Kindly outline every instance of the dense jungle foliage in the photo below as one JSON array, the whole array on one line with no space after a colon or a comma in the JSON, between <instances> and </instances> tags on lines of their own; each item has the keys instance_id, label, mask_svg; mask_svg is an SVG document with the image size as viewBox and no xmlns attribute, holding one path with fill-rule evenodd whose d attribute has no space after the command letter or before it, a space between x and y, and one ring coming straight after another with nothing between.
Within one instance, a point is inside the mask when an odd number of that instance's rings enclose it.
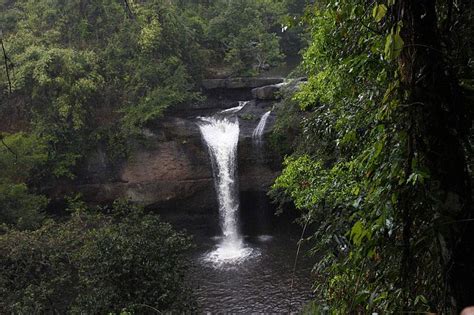
<instances>
[{"instance_id":1,"label":"dense jungle foliage","mask_svg":"<svg viewBox=\"0 0 474 315\"><path fill-rule=\"evenodd\" d=\"M258 76L304 48L300 71L309 79L295 95L287 95L278 110L278 121L270 140L280 153L287 155L281 176L276 181L270 194L283 205L293 204L301 213L300 222L308 230L307 240L316 256L314 290L316 297L307 312L342 314L435 312L450 314L474 303L474 217L472 202L472 111L474 99L474 4L468 0L388 0L372 1L350 0L214 0L99 0L0 0L1 59L0 84L0 313L89 313L167 311L195 310L196 305L183 277L188 266L184 254L191 246L191 239L153 215L121 200L108 207L89 207L76 196L64 196L66 213L55 214L48 192L54 187L74 179L87 154L101 145L111 160L127 158L129 138L177 105L203 100L200 84L205 77Z\"/></svg>"},{"instance_id":2,"label":"dense jungle foliage","mask_svg":"<svg viewBox=\"0 0 474 315\"><path fill-rule=\"evenodd\" d=\"M76 200L71 201L71 218L65 222L46 221L40 228L30 231L7 230L0 238L0 307L1 313L26 314L58 314L73 313L104 314L115 312L149 313L153 308L163 311L189 311L195 308L194 301L184 279L188 263L183 253L190 247L190 239L181 233L176 233L170 225L161 222L157 216L146 214L139 208L118 200L111 208L90 209Z\"/></svg>"},{"instance_id":3,"label":"dense jungle foliage","mask_svg":"<svg viewBox=\"0 0 474 315\"><path fill-rule=\"evenodd\" d=\"M132 205L96 208L81 205L76 196L53 196L66 200L61 208L69 208L69 212L59 214L50 194L52 189L75 179L86 157L99 146L105 148L110 163L127 157L129 137L137 135L141 127L158 118L175 105L202 100L200 82L204 77L254 76L280 64L285 56L298 54L301 41L297 31L283 31L282 26L290 11L301 12L305 1L240 0L236 1L108 0L99 1L77 0L0 0L0 29L2 70L0 76L0 313L101 313L127 311L142 313L147 306L161 311L174 310L190 310L195 306L183 279L187 261L181 255L190 247L190 240L153 215L145 215Z\"/></svg>"},{"instance_id":4,"label":"dense jungle foliage","mask_svg":"<svg viewBox=\"0 0 474 315\"><path fill-rule=\"evenodd\" d=\"M362 313L455 313L465 306L474 304L474 255L472 191L471 183L472 151L472 116L474 84L473 62L474 8L472 1L392 0L371 2L354 0L340 1L322 0L309 7L304 20L311 36L310 44L304 55L303 67L308 76L308 83L289 101L287 109L280 113L280 127L275 129L277 139L283 134L286 126L300 125L300 129L291 131L299 142L291 144L295 152L286 159L283 172L274 185L272 195L281 202L292 201L301 212L301 223L314 231L307 239L322 258L315 266L315 300L310 312L328 311L337 314Z\"/></svg>"},{"instance_id":5,"label":"dense jungle foliage","mask_svg":"<svg viewBox=\"0 0 474 315\"><path fill-rule=\"evenodd\" d=\"M48 200L40 194L63 179L75 179L78 166L86 155L98 145L104 146L111 159L125 158L127 154L127 138L148 122L162 116L166 109L177 104L201 100L199 81L208 75L255 75L267 68L282 61L284 53L295 54L301 44L296 32L282 33L281 25L288 19L287 12L302 9L304 1L297 5L292 1L160 1L53 1L1 0L0 7L1 42L4 65L0 75L0 130L1 146L0 199L4 201L5 209L0 215L4 224L32 227L37 225Z\"/></svg>"}]
</instances>

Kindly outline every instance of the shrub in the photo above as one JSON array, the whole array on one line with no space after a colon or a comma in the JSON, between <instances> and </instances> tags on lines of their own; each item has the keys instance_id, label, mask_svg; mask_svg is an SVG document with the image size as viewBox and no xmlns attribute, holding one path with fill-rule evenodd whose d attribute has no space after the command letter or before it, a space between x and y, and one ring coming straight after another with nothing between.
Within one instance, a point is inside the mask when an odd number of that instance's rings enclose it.
<instances>
[{"instance_id":1,"label":"shrub","mask_svg":"<svg viewBox=\"0 0 474 315\"><path fill-rule=\"evenodd\" d=\"M0 313L100 313L119 312L123 310L141 312L144 307L154 308L161 311L181 311L193 309L194 304L184 280L187 264L184 252L190 248L190 238L181 233L174 231L170 224L161 222L158 216L143 213L142 209L123 202L116 202L108 215L98 213L78 211L66 222L61 223L49 221L36 231L10 231L0 237Z\"/></svg>"}]
</instances>

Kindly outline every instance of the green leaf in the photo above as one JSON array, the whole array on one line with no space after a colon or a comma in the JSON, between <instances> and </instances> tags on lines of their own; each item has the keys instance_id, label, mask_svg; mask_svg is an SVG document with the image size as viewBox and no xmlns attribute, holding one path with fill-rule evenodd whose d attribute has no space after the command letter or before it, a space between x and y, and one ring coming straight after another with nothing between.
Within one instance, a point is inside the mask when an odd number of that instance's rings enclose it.
<instances>
[{"instance_id":1,"label":"green leaf","mask_svg":"<svg viewBox=\"0 0 474 315\"><path fill-rule=\"evenodd\" d=\"M385 56L386 59L389 60L393 59L393 41L394 41L392 32L387 37L386 39L384 52Z\"/></svg>"},{"instance_id":2,"label":"green leaf","mask_svg":"<svg viewBox=\"0 0 474 315\"><path fill-rule=\"evenodd\" d=\"M398 57L402 50L404 45L404 41L403 40L399 34L400 33L396 33L394 36L394 43L395 49L394 47L395 54L394 58Z\"/></svg>"},{"instance_id":3,"label":"green leaf","mask_svg":"<svg viewBox=\"0 0 474 315\"><path fill-rule=\"evenodd\" d=\"M402 50L404 45L404 41L403 40L399 34L399 30L398 29L396 34L395 32L394 34L393 29L390 34L387 36L386 40L384 54L385 52L385 58L388 60L392 60L397 58L400 54Z\"/></svg>"},{"instance_id":4,"label":"green leaf","mask_svg":"<svg viewBox=\"0 0 474 315\"><path fill-rule=\"evenodd\" d=\"M364 227L361 221L357 221L353 226L350 233L350 237L351 237L353 241L356 246L360 245L365 233L364 232Z\"/></svg>"},{"instance_id":5,"label":"green leaf","mask_svg":"<svg viewBox=\"0 0 474 315\"><path fill-rule=\"evenodd\" d=\"M375 143L375 149L374 158L377 158L379 156L383 149L385 143L383 142L385 141L379 141Z\"/></svg>"},{"instance_id":6,"label":"green leaf","mask_svg":"<svg viewBox=\"0 0 474 315\"><path fill-rule=\"evenodd\" d=\"M374 8L372 14L376 22L380 22L386 14L387 12L387 7L383 4L377 4Z\"/></svg>"}]
</instances>

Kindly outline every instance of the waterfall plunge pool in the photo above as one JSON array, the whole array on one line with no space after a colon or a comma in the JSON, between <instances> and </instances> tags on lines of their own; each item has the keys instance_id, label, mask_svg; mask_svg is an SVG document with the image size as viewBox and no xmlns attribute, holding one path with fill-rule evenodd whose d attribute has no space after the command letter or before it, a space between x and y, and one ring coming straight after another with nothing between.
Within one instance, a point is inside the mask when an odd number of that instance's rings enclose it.
<instances>
[{"instance_id":1,"label":"waterfall plunge pool","mask_svg":"<svg viewBox=\"0 0 474 315\"><path fill-rule=\"evenodd\" d=\"M295 257L299 238L298 234L284 233L281 223L269 228L272 218L267 216L273 213L265 197L260 196L250 200L249 205L241 205L238 185L237 158L237 147L239 139L239 119L234 115L245 106L246 102L241 102L238 107L223 111L214 117L201 117L198 125L204 142L207 147L212 164L214 183L219 209L219 218L220 234L209 237L195 233L195 240L198 245L192 257L194 263L189 275L198 303L200 310L207 313L285 313L299 312L311 297L311 281L310 276L311 262L305 257L300 257L295 269ZM262 117L254 132L253 137L257 144L261 143L266 121L271 111L267 111ZM243 213L251 213L254 218L245 218ZM241 211L243 207L252 211Z\"/></svg>"},{"instance_id":2,"label":"waterfall plunge pool","mask_svg":"<svg viewBox=\"0 0 474 315\"><path fill-rule=\"evenodd\" d=\"M198 246L191 255L193 263L189 274L189 278L198 302L199 311L203 313L217 313L221 314L234 313L244 314L257 313L298 313L312 297L311 259L303 254L299 255L294 275L293 269L299 235L297 230L289 229L278 232L276 227L268 234L262 234L257 230L250 234L242 237L246 248L251 248L253 254L240 262L215 264L202 258L214 251L221 241L221 237L217 236L195 235L195 242Z\"/></svg>"}]
</instances>

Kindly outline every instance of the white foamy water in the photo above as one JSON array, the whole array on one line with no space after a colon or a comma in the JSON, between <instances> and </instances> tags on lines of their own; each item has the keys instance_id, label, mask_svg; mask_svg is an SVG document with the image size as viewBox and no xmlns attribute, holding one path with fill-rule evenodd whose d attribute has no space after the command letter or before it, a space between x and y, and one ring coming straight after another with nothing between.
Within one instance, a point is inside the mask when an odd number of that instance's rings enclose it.
<instances>
[{"instance_id":1,"label":"white foamy water","mask_svg":"<svg viewBox=\"0 0 474 315\"><path fill-rule=\"evenodd\" d=\"M256 238L261 242L268 242L272 240L273 238L273 236L269 235L261 235Z\"/></svg>"},{"instance_id":2,"label":"white foamy water","mask_svg":"<svg viewBox=\"0 0 474 315\"><path fill-rule=\"evenodd\" d=\"M237 176L237 148L239 137L239 124L237 118L224 118L204 117L199 125L202 136L208 148L212 161L214 182L216 189L218 201L220 217L220 221L223 237L215 250L207 254L204 260L218 265L228 263L237 263L249 257L253 251L251 248L245 247L242 237L239 232L238 223L238 216L239 206Z\"/></svg>"},{"instance_id":3,"label":"white foamy water","mask_svg":"<svg viewBox=\"0 0 474 315\"><path fill-rule=\"evenodd\" d=\"M252 137L255 142L260 143L262 140L265 129L266 123L268 118L271 113L271 111L267 111L267 112L263 114L258 125L257 126L254 130L252 134Z\"/></svg>"}]
</instances>

